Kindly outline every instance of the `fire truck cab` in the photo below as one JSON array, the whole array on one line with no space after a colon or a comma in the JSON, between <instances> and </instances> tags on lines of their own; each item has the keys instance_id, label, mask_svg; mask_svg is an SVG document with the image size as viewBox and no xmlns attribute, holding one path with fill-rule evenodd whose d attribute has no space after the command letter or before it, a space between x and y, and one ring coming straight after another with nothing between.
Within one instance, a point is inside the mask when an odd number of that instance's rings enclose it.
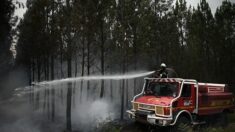
<instances>
[{"instance_id":1,"label":"fire truck cab","mask_svg":"<svg viewBox=\"0 0 235 132\"><path fill-rule=\"evenodd\" d=\"M226 113L233 112L234 106L234 97L225 84L205 83L200 83L195 80L190 79L172 78L145 78L145 82L141 93L135 96L132 101L132 109L127 111L130 118L135 120L139 122L151 124L161 126L173 126L180 123L186 123L194 125L199 124L204 122L201 117L209 115L220 114L226 115Z\"/></svg>"}]
</instances>

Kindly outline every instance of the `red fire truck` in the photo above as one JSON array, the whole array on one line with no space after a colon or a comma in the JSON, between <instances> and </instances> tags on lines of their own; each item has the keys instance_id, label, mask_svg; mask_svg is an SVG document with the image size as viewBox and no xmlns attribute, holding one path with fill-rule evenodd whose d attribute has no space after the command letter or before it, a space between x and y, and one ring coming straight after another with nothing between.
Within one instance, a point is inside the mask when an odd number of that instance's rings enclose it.
<instances>
[{"instance_id":1,"label":"red fire truck","mask_svg":"<svg viewBox=\"0 0 235 132\"><path fill-rule=\"evenodd\" d=\"M225 122L227 113L232 113L234 108L234 97L225 84L201 83L191 79L171 78L145 78L144 86L141 93L137 95L133 98L132 103L133 108L127 111L130 118L135 120L138 122L146 123L161 126L173 126L175 127L180 124L196 125L208 122L207 117L213 116L215 119L220 117L220 122Z\"/></svg>"}]
</instances>

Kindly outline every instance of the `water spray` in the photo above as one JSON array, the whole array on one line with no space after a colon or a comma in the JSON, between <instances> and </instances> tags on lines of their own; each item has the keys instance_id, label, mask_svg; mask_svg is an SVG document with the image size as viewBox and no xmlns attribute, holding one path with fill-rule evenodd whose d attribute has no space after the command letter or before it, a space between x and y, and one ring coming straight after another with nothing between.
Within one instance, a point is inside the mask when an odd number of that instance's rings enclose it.
<instances>
[{"instance_id":1,"label":"water spray","mask_svg":"<svg viewBox=\"0 0 235 132\"><path fill-rule=\"evenodd\" d=\"M156 71L149 71L151 72L138 73L134 74L130 74L116 75L111 75L103 76L99 75L89 76L78 77L68 78L55 80L49 81L38 82L34 82L31 84L36 85L37 85L41 86L47 84L56 84L61 83L72 82L84 80L86 81L87 80L116 80L131 79L141 77L147 76L152 74Z\"/></svg>"},{"instance_id":2,"label":"water spray","mask_svg":"<svg viewBox=\"0 0 235 132\"><path fill-rule=\"evenodd\" d=\"M16 95L21 96L21 94L25 94L33 92L37 92L43 90L41 89L42 87L48 89L52 88L47 86L50 85L56 85L58 84L71 82L82 81L100 80L115 80L132 79L147 76L152 74L156 71L146 71L148 72L131 73L124 74L120 75L105 75L107 76L97 75L89 76L77 77L61 79L49 81L36 82L32 82L32 86L29 86L18 88L15 89ZM32 88L33 86L34 90L32 92Z\"/></svg>"}]
</instances>

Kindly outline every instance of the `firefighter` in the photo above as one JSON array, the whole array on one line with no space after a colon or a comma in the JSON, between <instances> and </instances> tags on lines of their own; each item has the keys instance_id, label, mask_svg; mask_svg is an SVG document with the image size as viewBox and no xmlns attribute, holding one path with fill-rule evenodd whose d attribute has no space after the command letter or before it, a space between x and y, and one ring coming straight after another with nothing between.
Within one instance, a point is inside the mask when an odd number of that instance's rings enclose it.
<instances>
[{"instance_id":1,"label":"firefighter","mask_svg":"<svg viewBox=\"0 0 235 132\"><path fill-rule=\"evenodd\" d=\"M161 69L157 70L153 77L158 78L168 78L168 74L167 70L166 65L165 63L161 63L160 68Z\"/></svg>"},{"instance_id":2,"label":"firefighter","mask_svg":"<svg viewBox=\"0 0 235 132\"><path fill-rule=\"evenodd\" d=\"M166 65L167 64L163 63L160 65L159 76L161 78L168 78L168 73L166 69Z\"/></svg>"}]
</instances>

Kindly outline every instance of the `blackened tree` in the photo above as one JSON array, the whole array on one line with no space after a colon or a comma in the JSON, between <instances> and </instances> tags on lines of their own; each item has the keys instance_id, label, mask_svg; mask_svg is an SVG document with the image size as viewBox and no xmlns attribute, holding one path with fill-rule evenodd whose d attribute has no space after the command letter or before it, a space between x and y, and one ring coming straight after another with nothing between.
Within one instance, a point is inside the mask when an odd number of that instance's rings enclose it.
<instances>
[{"instance_id":1,"label":"blackened tree","mask_svg":"<svg viewBox=\"0 0 235 132\"><path fill-rule=\"evenodd\" d=\"M12 4L12 0L2 0L0 6L0 32L1 30L0 35L0 73L2 78L4 73L5 74L8 70L9 71L11 66L13 66L13 58L12 53L10 50L12 39L11 28L12 30L12 24L10 21L13 15L14 9L14 5Z\"/></svg>"}]
</instances>

